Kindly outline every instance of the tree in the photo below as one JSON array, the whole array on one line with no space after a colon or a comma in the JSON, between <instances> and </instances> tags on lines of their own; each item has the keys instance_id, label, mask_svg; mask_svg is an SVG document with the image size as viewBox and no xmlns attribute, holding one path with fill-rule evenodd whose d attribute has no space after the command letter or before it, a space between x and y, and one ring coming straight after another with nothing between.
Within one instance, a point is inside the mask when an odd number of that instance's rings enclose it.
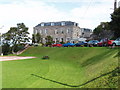
<instances>
[{"instance_id":1,"label":"tree","mask_svg":"<svg viewBox=\"0 0 120 90\"><path fill-rule=\"evenodd\" d=\"M44 39L46 39L46 44L47 46L52 44L53 42L53 38L51 36L48 36Z\"/></svg>"},{"instance_id":2,"label":"tree","mask_svg":"<svg viewBox=\"0 0 120 90\"><path fill-rule=\"evenodd\" d=\"M98 27L94 29L93 33L94 39L98 39L99 40L105 38L111 39L113 37L113 33L110 29L109 22L102 22L101 24L97 26Z\"/></svg>"},{"instance_id":3,"label":"tree","mask_svg":"<svg viewBox=\"0 0 120 90\"><path fill-rule=\"evenodd\" d=\"M3 42L5 42L11 45L12 45L12 50L13 52L17 50L14 50L18 47L16 46L20 46L22 44L29 42L30 38L29 36L28 38L29 32L28 31L28 27L25 26L24 23L19 23L18 22L17 27L11 27L9 31L7 33L3 34Z\"/></svg>"},{"instance_id":4,"label":"tree","mask_svg":"<svg viewBox=\"0 0 120 90\"><path fill-rule=\"evenodd\" d=\"M11 48L10 45L8 43L4 43L2 46L2 53L5 55L9 55L7 54L12 53L10 52Z\"/></svg>"},{"instance_id":5,"label":"tree","mask_svg":"<svg viewBox=\"0 0 120 90\"><path fill-rule=\"evenodd\" d=\"M113 32L114 30L114 37L116 38L120 37L120 7L118 8L111 14L111 18L110 27Z\"/></svg>"},{"instance_id":6,"label":"tree","mask_svg":"<svg viewBox=\"0 0 120 90\"><path fill-rule=\"evenodd\" d=\"M35 34L32 34L32 43L36 43L35 38Z\"/></svg>"},{"instance_id":7,"label":"tree","mask_svg":"<svg viewBox=\"0 0 120 90\"><path fill-rule=\"evenodd\" d=\"M36 42L39 43L41 42L41 37L40 33L37 33L36 36Z\"/></svg>"},{"instance_id":8,"label":"tree","mask_svg":"<svg viewBox=\"0 0 120 90\"><path fill-rule=\"evenodd\" d=\"M38 34L32 34L32 43L41 43L42 41L42 39L40 33L36 33Z\"/></svg>"}]
</instances>

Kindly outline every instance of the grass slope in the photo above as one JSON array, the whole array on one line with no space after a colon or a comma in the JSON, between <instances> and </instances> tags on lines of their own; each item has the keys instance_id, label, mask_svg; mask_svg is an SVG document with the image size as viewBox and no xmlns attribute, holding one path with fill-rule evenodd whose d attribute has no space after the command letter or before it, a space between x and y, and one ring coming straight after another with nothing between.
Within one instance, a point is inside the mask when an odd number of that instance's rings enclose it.
<instances>
[{"instance_id":1,"label":"grass slope","mask_svg":"<svg viewBox=\"0 0 120 90\"><path fill-rule=\"evenodd\" d=\"M98 88L96 87L103 88L117 88L118 79L118 75L116 70L115 70L118 66L118 59L117 55L118 51L117 49L111 49L102 47L96 48L98 47L77 47L71 48L73 47L67 48L60 48L40 47L31 47L26 51L22 54L19 56L35 56L38 58L32 59L23 60L15 61L8 61L2 62L3 71L3 81L2 79L3 84L3 88L69 88L74 87L81 88ZM41 58L46 55L47 55L51 58L48 60L42 60Z\"/></svg>"}]
</instances>

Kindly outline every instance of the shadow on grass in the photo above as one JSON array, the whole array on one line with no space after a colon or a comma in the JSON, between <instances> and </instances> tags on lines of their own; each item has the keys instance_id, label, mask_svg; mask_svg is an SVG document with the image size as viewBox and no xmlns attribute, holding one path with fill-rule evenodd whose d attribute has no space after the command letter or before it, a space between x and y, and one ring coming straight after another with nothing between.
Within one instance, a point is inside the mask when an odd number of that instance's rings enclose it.
<instances>
[{"instance_id":1,"label":"shadow on grass","mask_svg":"<svg viewBox=\"0 0 120 90\"><path fill-rule=\"evenodd\" d=\"M120 67L116 67L113 71L103 74L99 76L88 81L80 85L71 85L64 83L53 80L40 76L41 75L31 74L31 75L42 79L50 81L56 83L67 86L72 87L79 87L87 84L97 79L109 74L113 74L112 75L120 73Z\"/></svg>"},{"instance_id":2,"label":"shadow on grass","mask_svg":"<svg viewBox=\"0 0 120 90\"><path fill-rule=\"evenodd\" d=\"M120 58L120 49L118 49L118 53L113 57L116 58L116 57Z\"/></svg>"},{"instance_id":3,"label":"shadow on grass","mask_svg":"<svg viewBox=\"0 0 120 90\"><path fill-rule=\"evenodd\" d=\"M113 52L107 51L103 53L92 57L88 59L83 63L80 65L83 67L97 63L102 60L104 60L104 59L109 57L109 56L113 54Z\"/></svg>"}]
</instances>

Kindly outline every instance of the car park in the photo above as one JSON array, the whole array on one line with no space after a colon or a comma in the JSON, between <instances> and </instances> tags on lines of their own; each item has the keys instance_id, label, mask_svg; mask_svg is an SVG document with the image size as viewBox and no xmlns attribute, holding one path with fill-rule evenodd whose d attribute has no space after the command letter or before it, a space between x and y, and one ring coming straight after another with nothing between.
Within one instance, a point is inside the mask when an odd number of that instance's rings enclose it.
<instances>
[{"instance_id":1,"label":"car park","mask_svg":"<svg viewBox=\"0 0 120 90\"><path fill-rule=\"evenodd\" d=\"M87 46L97 46L99 42L98 40L90 40L89 42L88 40Z\"/></svg>"},{"instance_id":2,"label":"car park","mask_svg":"<svg viewBox=\"0 0 120 90\"><path fill-rule=\"evenodd\" d=\"M37 43L32 44L35 46L39 46L39 44Z\"/></svg>"},{"instance_id":3,"label":"car park","mask_svg":"<svg viewBox=\"0 0 120 90\"><path fill-rule=\"evenodd\" d=\"M114 40L108 40L106 37L105 39L101 39L99 43L98 42L98 46L111 46Z\"/></svg>"},{"instance_id":4,"label":"car park","mask_svg":"<svg viewBox=\"0 0 120 90\"><path fill-rule=\"evenodd\" d=\"M113 41L112 45L115 46L120 46L120 37L118 38L114 41Z\"/></svg>"},{"instance_id":5,"label":"car park","mask_svg":"<svg viewBox=\"0 0 120 90\"><path fill-rule=\"evenodd\" d=\"M62 45L64 47L72 47L76 45L73 43L72 43L69 42Z\"/></svg>"},{"instance_id":6,"label":"car park","mask_svg":"<svg viewBox=\"0 0 120 90\"><path fill-rule=\"evenodd\" d=\"M52 44L52 47L62 47L62 44L58 43L60 44Z\"/></svg>"},{"instance_id":7,"label":"car park","mask_svg":"<svg viewBox=\"0 0 120 90\"><path fill-rule=\"evenodd\" d=\"M114 40L108 40L107 44L108 46L112 46Z\"/></svg>"},{"instance_id":8,"label":"car park","mask_svg":"<svg viewBox=\"0 0 120 90\"><path fill-rule=\"evenodd\" d=\"M87 46L87 42L85 41L80 41L74 45L77 47L80 47Z\"/></svg>"}]
</instances>

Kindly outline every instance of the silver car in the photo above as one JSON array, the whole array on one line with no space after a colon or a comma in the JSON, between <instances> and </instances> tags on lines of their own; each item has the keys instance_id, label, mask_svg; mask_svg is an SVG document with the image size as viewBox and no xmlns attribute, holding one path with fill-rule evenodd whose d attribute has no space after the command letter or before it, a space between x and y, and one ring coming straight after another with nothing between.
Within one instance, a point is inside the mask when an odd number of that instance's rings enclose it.
<instances>
[{"instance_id":1,"label":"silver car","mask_svg":"<svg viewBox=\"0 0 120 90\"><path fill-rule=\"evenodd\" d=\"M97 46L99 42L98 40L91 40L87 43L88 45L89 46Z\"/></svg>"},{"instance_id":2,"label":"silver car","mask_svg":"<svg viewBox=\"0 0 120 90\"><path fill-rule=\"evenodd\" d=\"M113 41L112 45L115 46L120 46L120 37L118 38L114 41Z\"/></svg>"}]
</instances>

